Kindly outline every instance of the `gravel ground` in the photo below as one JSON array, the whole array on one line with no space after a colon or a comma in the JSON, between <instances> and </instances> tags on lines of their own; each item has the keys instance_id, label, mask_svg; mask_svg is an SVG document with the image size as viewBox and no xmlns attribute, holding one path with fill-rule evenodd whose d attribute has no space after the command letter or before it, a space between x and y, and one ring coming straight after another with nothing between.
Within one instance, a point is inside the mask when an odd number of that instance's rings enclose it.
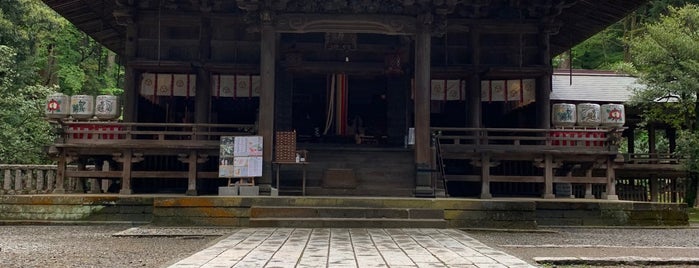
<instances>
[{"instance_id":1,"label":"gravel ground","mask_svg":"<svg viewBox=\"0 0 699 268\"><path fill-rule=\"evenodd\" d=\"M533 264L533 257L623 257L628 256L670 258L699 258L699 228L673 228L669 229L629 228L554 228L552 229L543 229L539 232L515 232L473 231L467 230L468 234L486 244L509 253Z\"/></svg>"},{"instance_id":2,"label":"gravel ground","mask_svg":"<svg viewBox=\"0 0 699 268\"><path fill-rule=\"evenodd\" d=\"M232 231L231 229L183 228L133 228L129 226L100 225L96 226L0 226L0 267L164 267L207 247ZM699 258L699 228L673 229L635 229L560 228L556 229L544 229L540 232L467 231L469 235L492 247L502 250L533 264L533 257L603 257L626 256L659 257L665 258L676 257Z\"/></svg>"},{"instance_id":3,"label":"gravel ground","mask_svg":"<svg viewBox=\"0 0 699 268\"><path fill-rule=\"evenodd\" d=\"M99 225L101 226L0 226L0 267L6 268L21 267L164 267L190 255L206 247L221 237L207 235L182 237L162 236L148 236L114 237L113 234L130 229L130 226Z\"/></svg>"}]
</instances>

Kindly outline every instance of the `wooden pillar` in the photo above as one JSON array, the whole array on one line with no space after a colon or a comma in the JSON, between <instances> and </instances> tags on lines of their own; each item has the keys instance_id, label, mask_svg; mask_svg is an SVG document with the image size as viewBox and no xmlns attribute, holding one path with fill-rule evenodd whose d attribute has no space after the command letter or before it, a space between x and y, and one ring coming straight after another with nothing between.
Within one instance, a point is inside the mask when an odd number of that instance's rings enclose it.
<instances>
[{"instance_id":1,"label":"wooden pillar","mask_svg":"<svg viewBox=\"0 0 699 268\"><path fill-rule=\"evenodd\" d=\"M414 113L415 139L415 162L416 166L415 191L415 196L433 196L433 190L431 176L432 174L430 146L430 97L431 63L431 36L428 24L423 23L423 19L418 17L417 33L415 39L415 88L414 105L415 109Z\"/></svg>"},{"instance_id":2,"label":"wooden pillar","mask_svg":"<svg viewBox=\"0 0 699 268\"><path fill-rule=\"evenodd\" d=\"M550 128L551 116L551 111L550 96L552 88L551 81L551 77L552 69L550 53L550 37L551 29L542 29L540 33L540 52L541 64L547 67L547 74L542 76L537 80L536 95L535 99L536 101L536 114L538 122L537 123L538 128L542 129L546 129Z\"/></svg>"},{"instance_id":3,"label":"wooden pillar","mask_svg":"<svg viewBox=\"0 0 699 268\"><path fill-rule=\"evenodd\" d=\"M272 179L272 167L274 139L275 91L275 73L276 33L270 21L262 23L261 30L260 72L261 80L261 86L259 110L259 127L258 134L263 137L263 169L262 176L259 182L261 192L266 193L270 192Z\"/></svg>"},{"instance_id":4,"label":"wooden pillar","mask_svg":"<svg viewBox=\"0 0 699 268\"><path fill-rule=\"evenodd\" d=\"M544 193L542 197L546 199L551 199L556 197L553 193L553 158L551 154L546 154L544 158Z\"/></svg>"},{"instance_id":5,"label":"wooden pillar","mask_svg":"<svg viewBox=\"0 0 699 268\"><path fill-rule=\"evenodd\" d=\"M93 194L97 194L101 193L101 180L97 178L91 178L89 179L90 183L90 187L89 192ZM101 171L102 169L102 165L103 163L98 160L96 161L95 162L95 171Z\"/></svg>"},{"instance_id":6,"label":"wooden pillar","mask_svg":"<svg viewBox=\"0 0 699 268\"><path fill-rule=\"evenodd\" d=\"M64 185L65 179L65 174L67 163L67 155L62 151L59 155L57 165L55 183L55 187L53 191L54 194L64 194L66 193Z\"/></svg>"},{"instance_id":7,"label":"wooden pillar","mask_svg":"<svg viewBox=\"0 0 699 268\"><path fill-rule=\"evenodd\" d=\"M632 158L635 152L635 132L636 128L633 126L632 126L628 128L627 137L627 146L628 150L629 158L628 160L632 160Z\"/></svg>"},{"instance_id":8,"label":"wooden pillar","mask_svg":"<svg viewBox=\"0 0 699 268\"><path fill-rule=\"evenodd\" d=\"M194 122L198 124L205 124L210 123L211 83L211 72L201 66L197 66L196 71L196 76L195 113ZM212 33L211 20L208 13L204 12L200 21L199 54L199 60L202 64L207 62L210 60L211 52L211 39ZM199 136L199 138L208 138Z\"/></svg>"},{"instance_id":9,"label":"wooden pillar","mask_svg":"<svg viewBox=\"0 0 699 268\"><path fill-rule=\"evenodd\" d=\"M658 202L659 188L659 180L656 174L650 174L649 179L650 188L651 202Z\"/></svg>"},{"instance_id":10,"label":"wooden pillar","mask_svg":"<svg viewBox=\"0 0 699 268\"><path fill-rule=\"evenodd\" d=\"M133 156L131 150L124 150L122 158L122 166L121 187L120 194L127 195L132 194L131 181L132 160Z\"/></svg>"},{"instance_id":11,"label":"wooden pillar","mask_svg":"<svg viewBox=\"0 0 699 268\"><path fill-rule=\"evenodd\" d=\"M607 174L607 183L606 187L607 197L608 200L618 200L618 196L616 193L616 187L615 189L616 182L615 178L614 161L615 156L613 156L607 157L606 167L607 169L606 176Z\"/></svg>"},{"instance_id":12,"label":"wooden pillar","mask_svg":"<svg viewBox=\"0 0 699 268\"><path fill-rule=\"evenodd\" d=\"M657 159L656 140L656 128L653 124L649 124L647 128L648 134L648 146L649 158L652 159ZM656 161L651 160L650 163L656 163Z\"/></svg>"},{"instance_id":13,"label":"wooden pillar","mask_svg":"<svg viewBox=\"0 0 699 268\"><path fill-rule=\"evenodd\" d=\"M668 127L666 130L666 135L669 141L669 153L674 153L676 149L677 133L675 128L673 127Z\"/></svg>"},{"instance_id":14,"label":"wooden pillar","mask_svg":"<svg viewBox=\"0 0 699 268\"><path fill-rule=\"evenodd\" d=\"M126 28L126 40L124 57L126 61L125 68L124 84L123 121L126 122L135 122L137 119L138 86L138 72L129 63L136 58L137 54L138 28L136 23L135 23L129 18L125 24L123 24Z\"/></svg>"},{"instance_id":15,"label":"wooden pillar","mask_svg":"<svg viewBox=\"0 0 699 268\"><path fill-rule=\"evenodd\" d=\"M482 113L481 88L480 63L481 54L480 39L480 34L477 29L473 29L470 33L470 41L472 49L471 53L472 55L472 62L475 72L469 79L468 85L469 95L468 105L469 107L469 126L472 128L481 128Z\"/></svg>"},{"instance_id":16,"label":"wooden pillar","mask_svg":"<svg viewBox=\"0 0 699 268\"><path fill-rule=\"evenodd\" d=\"M586 183L585 186L585 199L595 199L595 197L593 194L592 189L593 187L592 183ZM590 168L586 170L586 178L591 179L592 177L593 168L591 166Z\"/></svg>"},{"instance_id":17,"label":"wooden pillar","mask_svg":"<svg viewBox=\"0 0 699 268\"><path fill-rule=\"evenodd\" d=\"M197 170L198 172L197 165L198 165L197 158L197 151L193 150L189 152L188 159L188 187L186 193L186 195L191 196L195 196L197 195L197 191L196 187L197 183Z\"/></svg>"},{"instance_id":18,"label":"wooden pillar","mask_svg":"<svg viewBox=\"0 0 699 268\"><path fill-rule=\"evenodd\" d=\"M491 168L490 161L490 154L488 153L482 153L481 156L481 176L482 180L481 189L481 196L480 194L481 199L488 199L492 198L492 195L490 191L490 166Z\"/></svg>"}]
</instances>

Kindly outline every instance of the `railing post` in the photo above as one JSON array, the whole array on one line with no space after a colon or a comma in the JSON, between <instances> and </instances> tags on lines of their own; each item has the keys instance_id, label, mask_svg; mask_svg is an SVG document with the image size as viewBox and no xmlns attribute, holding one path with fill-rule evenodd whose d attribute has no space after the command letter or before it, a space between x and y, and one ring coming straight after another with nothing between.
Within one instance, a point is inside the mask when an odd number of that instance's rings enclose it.
<instances>
[{"instance_id":1,"label":"railing post","mask_svg":"<svg viewBox=\"0 0 699 268\"><path fill-rule=\"evenodd\" d=\"M46 188L47 192L52 192L56 187L56 171L54 170L47 170L47 186Z\"/></svg>"},{"instance_id":2,"label":"railing post","mask_svg":"<svg viewBox=\"0 0 699 268\"><path fill-rule=\"evenodd\" d=\"M595 199L595 197L593 194L592 189L593 187L592 183L586 183L585 186L585 199ZM593 169L591 166L590 168L586 170L586 177L591 180Z\"/></svg>"},{"instance_id":3,"label":"railing post","mask_svg":"<svg viewBox=\"0 0 699 268\"><path fill-rule=\"evenodd\" d=\"M34 176L32 167L27 167L26 171L26 182L25 180L26 186L26 191L30 194L36 194L35 182L35 178Z\"/></svg>"},{"instance_id":4,"label":"railing post","mask_svg":"<svg viewBox=\"0 0 699 268\"><path fill-rule=\"evenodd\" d=\"M12 190L12 181L11 170L8 168L4 170L3 190L3 194L10 194Z\"/></svg>"},{"instance_id":5,"label":"railing post","mask_svg":"<svg viewBox=\"0 0 699 268\"><path fill-rule=\"evenodd\" d=\"M613 167L614 162L614 160L613 162L614 157L607 157L607 164L606 162L607 170L607 199L610 200L618 200L619 198L617 194L616 193L616 183L614 165Z\"/></svg>"},{"instance_id":6,"label":"railing post","mask_svg":"<svg viewBox=\"0 0 699 268\"><path fill-rule=\"evenodd\" d=\"M18 194L23 194L24 192L23 185L24 187L23 180L22 170L18 168L18 169L15 170L15 193Z\"/></svg>"},{"instance_id":7,"label":"railing post","mask_svg":"<svg viewBox=\"0 0 699 268\"><path fill-rule=\"evenodd\" d=\"M490 154L488 153L482 153L481 156L481 177L482 181L481 188L481 199L488 199L492 198L492 195L490 191Z\"/></svg>"},{"instance_id":8,"label":"railing post","mask_svg":"<svg viewBox=\"0 0 699 268\"><path fill-rule=\"evenodd\" d=\"M36 173L36 189L37 193L44 193L44 185L45 181L44 174L44 170L39 168L37 168Z\"/></svg>"},{"instance_id":9,"label":"railing post","mask_svg":"<svg viewBox=\"0 0 699 268\"><path fill-rule=\"evenodd\" d=\"M65 181L65 174L67 162L67 155L63 151L59 156L55 177L56 177L55 184L53 191L54 194L65 194L65 189L64 185Z\"/></svg>"},{"instance_id":10,"label":"railing post","mask_svg":"<svg viewBox=\"0 0 699 268\"><path fill-rule=\"evenodd\" d=\"M552 155L547 153L544 158L544 193L542 197L546 199L552 199L556 197L553 193L553 164Z\"/></svg>"}]
</instances>

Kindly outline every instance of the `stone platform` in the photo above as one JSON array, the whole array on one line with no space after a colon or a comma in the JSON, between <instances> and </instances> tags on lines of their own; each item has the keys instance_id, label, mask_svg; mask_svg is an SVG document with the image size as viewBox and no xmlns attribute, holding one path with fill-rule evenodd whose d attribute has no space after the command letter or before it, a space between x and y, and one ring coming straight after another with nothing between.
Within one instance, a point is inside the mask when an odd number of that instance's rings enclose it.
<instances>
[{"instance_id":1,"label":"stone platform","mask_svg":"<svg viewBox=\"0 0 699 268\"><path fill-rule=\"evenodd\" d=\"M240 197L164 195L82 195L0 195L0 224L38 223L53 224L123 223L171 226L281 227L300 228L486 228L509 229L534 229L543 226L688 226L686 205L603 200L510 198L502 199L425 198L337 197Z\"/></svg>"}]
</instances>

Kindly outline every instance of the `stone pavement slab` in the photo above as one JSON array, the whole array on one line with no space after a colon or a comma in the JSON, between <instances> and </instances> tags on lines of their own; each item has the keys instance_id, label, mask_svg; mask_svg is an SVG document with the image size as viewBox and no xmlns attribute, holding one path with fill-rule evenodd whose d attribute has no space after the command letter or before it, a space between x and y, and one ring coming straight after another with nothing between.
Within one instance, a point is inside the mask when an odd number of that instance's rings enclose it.
<instances>
[{"instance_id":1,"label":"stone pavement slab","mask_svg":"<svg viewBox=\"0 0 699 268\"><path fill-rule=\"evenodd\" d=\"M176 263L170 267L178 268L201 267L475 267L535 267L522 260L490 247L472 238L463 232L455 229L368 229L358 228L344 229L336 228L244 228L236 231L216 244Z\"/></svg>"}]
</instances>

